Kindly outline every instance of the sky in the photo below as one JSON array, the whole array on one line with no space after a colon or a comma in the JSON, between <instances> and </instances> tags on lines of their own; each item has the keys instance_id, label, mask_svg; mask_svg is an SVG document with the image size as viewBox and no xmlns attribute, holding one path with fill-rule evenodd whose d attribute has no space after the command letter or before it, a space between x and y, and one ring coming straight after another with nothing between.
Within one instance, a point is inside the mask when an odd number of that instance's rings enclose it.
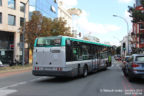
<instances>
[{"instance_id":1,"label":"sky","mask_svg":"<svg viewBox=\"0 0 144 96\"><path fill-rule=\"evenodd\" d=\"M114 14L122 17L126 19L129 25L129 31L133 30L132 29L131 19L129 16L130 14L126 11L128 10L128 6L133 6L135 0L61 0L63 1L66 8L79 8L82 10L82 14L79 16L74 16L73 21L76 26L77 26L78 30L78 31L82 32L82 35L86 35L89 34L93 36L98 37L100 40L100 42L109 42L113 45L120 45L120 41L124 38L123 37L127 35L127 27L126 22L122 19L118 17L113 17Z\"/></svg>"}]
</instances>

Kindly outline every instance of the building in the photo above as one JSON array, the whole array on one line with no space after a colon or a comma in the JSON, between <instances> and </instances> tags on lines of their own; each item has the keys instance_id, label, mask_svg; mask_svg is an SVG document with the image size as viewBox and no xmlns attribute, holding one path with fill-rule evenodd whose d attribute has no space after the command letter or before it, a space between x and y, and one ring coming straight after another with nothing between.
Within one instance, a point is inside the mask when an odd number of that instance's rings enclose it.
<instances>
[{"instance_id":1,"label":"building","mask_svg":"<svg viewBox=\"0 0 144 96\"><path fill-rule=\"evenodd\" d=\"M96 37L91 35L92 34L88 34L84 36L83 39L86 40L92 41L95 42L100 42L100 39Z\"/></svg>"},{"instance_id":2,"label":"building","mask_svg":"<svg viewBox=\"0 0 144 96\"><path fill-rule=\"evenodd\" d=\"M28 4L26 4L27 0L0 0L0 59L3 63L7 63L7 65L10 61L14 60L18 60L20 59L20 55L23 55L21 54L20 43L20 34L19 29L22 24L23 24L24 20L24 10L26 13L26 21L28 21Z\"/></svg>"},{"instance_id":3,"label":"building","mask_svg":"<svg viewBox=\"0 0 144 96\"><path fill-rule=\"evenodd\" d=\"M129 37L127 36L125 36L121 42L121 56L125 56L131 54L132 50L131 47L132 49L132 45L130 41L131 41L131 35L129 33Z\"/></svg>"},{"instance_id":4,"label":"building","mask_svg":"<svg viewBox=\"0 0 144 96\"><path fill-rule=\"evenodd\" d=\"M132 39L132 43L133 47L132 45L132 50L135 51L135 49L142 48L144 48L144 22L139 22L137 23L133 23L133 32L131 33L132 37L133 41ZM136 0L136 1L134 6L136 10L139 10L144 11L144 9L141 4L141 0Z\"/></svg>"},{"instance_id":5,"label":"building","mask_svg":"<svg viewBox=\"0 0 144 96\"><path fill-rule=\"evenodd\" d=\"M29 11L30 9L30 13L29 13L31 18L32 14L32 12L35 11L40 11L42 15L48 17L48 18L52 18L53 19L58 17L58 5L57 0L30 0L29 3L30 7Z\"/></svg>"},{"instance_id":6,"label":"building","mask_svg":"<svg viewBox=\"0 0 144 96\"><path fill-rule=\"evenodd\" d=\"M62 1L58 1L58 18L64 18L62 19L66 20L67 24L66 23L66 27L70 27L70 32L72 32L72 15L67 11L68 10L64 8L63 3Z\"/></svg>"}]
</instances>

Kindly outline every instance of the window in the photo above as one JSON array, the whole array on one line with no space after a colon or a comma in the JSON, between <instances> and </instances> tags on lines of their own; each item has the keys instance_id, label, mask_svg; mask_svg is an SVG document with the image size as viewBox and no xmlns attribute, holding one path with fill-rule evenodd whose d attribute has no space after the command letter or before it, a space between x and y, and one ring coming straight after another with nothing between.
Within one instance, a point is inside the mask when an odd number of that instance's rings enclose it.
<instances>
[{"instance_id":1,"label":"window","mask_svg":"<svg viewBox=\"0 0 144 96\"><path fill-rule=\"evenodd\" d=\"M25 11L25 4L21 2L20 3L20 11L23 12Z\"/></svg>"},{"instance_id":2,"label":"window","mask_svg":"<svg viewBox=\"0 0 144 96\"><path fill-rule=\"evenodd\" d=\"M8 0L8 7L12 9L15 9L15 0Z\"/></svg>"},{"instance_id":3,"label":"window","mask_svg":"<svg viewBox=\"0 0 144 96\"><path fill-rule=\"evenodd\" d=\"M39 38L37 42L37 47L46 47L51 46L49 47L60 46L61 44L61 38L56 38L52 37L54 38Z\"/></svg>"},{"instance_id":4,"label":"window","mask_svg":"<svg viewBox=\"0 0 144 96\"><path fill-rule=\"evenodd\" d=\"M136 61L140 62L144 62L144 56L137 56L136 59Z\"/></svg>"},{"instance_id":5,"label":"window","mask_svg":"<svg viewBox=\"0 0 144 96\"><path fill-rule=\"evenodd\" d=\"M144 29L144 24L139 24L140 28L141 29L139 30Z\"/></svg>"},{"instance_id":6,"label":"window","mask_svg":"<svg viewBox=\"0 0 144 96\"><path fill-rule=\"evenodd\" d=\"M0 25L2 22L2 13L0 13Z\"/></svg>"},{"instance_id":7,"label":"window","mask_svg":"<svg viewBox=\"0 0 144 96\"><path fill-rule=\"evenodd\" d=\"M15 22L16 17L13 15L8 15L8 25L15 25L16 20Z\"/></svg>"},{"instance_id":8,"label":"window","mask_svg":"<svg viewBox=\"0 0 144 96\"><path fill-rule=\"evenodd\" d=\"M136 0L136 6L141 6L141 0Z\"/></svg>"},{"instance_id":9,"label":"window","mask_svg":"<svg viewBox=\"0 0 144 96\"><path fill-rule=\"evenodd\" d=\"M0 0L0 6L2 6L2 0Z\"/></svg>"},{"instance_id":10,"label":"window","mask_svg":"<svg viewBox=\"0 0 144 96\"><path fill-rule=\"evenodd\" d=\"M20 20L20 26L23 26L24 22L24 18L21 17Z\"/></svg>"}]
</instances>

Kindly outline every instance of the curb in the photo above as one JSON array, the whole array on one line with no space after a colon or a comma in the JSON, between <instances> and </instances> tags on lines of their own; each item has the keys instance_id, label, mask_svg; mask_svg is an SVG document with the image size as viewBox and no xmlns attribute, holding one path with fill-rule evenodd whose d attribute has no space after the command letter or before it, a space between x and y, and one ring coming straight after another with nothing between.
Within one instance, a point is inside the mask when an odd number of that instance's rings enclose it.
<instances>
[{"instance_id":1,"label":"curb","mask_svg":"<svg viewBox=\"0 0 144 96\"><path fill-rule=\"evenodd\" d=\"M19 69L15 69L2 71L0 73L0 78L3 77L14 76L12 75L20 74L26 72L28 72L32 70L32 67L28 67L28 68Z\"/></svg>"}]
</instances>

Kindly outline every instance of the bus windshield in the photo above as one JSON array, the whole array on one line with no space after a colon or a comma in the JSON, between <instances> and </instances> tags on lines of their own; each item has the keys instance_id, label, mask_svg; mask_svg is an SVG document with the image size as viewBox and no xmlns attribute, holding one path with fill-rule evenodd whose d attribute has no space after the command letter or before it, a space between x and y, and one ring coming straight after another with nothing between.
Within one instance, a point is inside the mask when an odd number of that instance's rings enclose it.
<instances>
[{"instance_id":1,"label":"bus windshield","mask_svg":"<svg viewBox=\"0 0 144 96\"><path fill-rule=\"evenodd\" d=\"M36 47L46 47L59 46L61 45L61 38L55 37L48 37L46 38L38 38L36 45Z\"/></svg>"}]
</instances>

